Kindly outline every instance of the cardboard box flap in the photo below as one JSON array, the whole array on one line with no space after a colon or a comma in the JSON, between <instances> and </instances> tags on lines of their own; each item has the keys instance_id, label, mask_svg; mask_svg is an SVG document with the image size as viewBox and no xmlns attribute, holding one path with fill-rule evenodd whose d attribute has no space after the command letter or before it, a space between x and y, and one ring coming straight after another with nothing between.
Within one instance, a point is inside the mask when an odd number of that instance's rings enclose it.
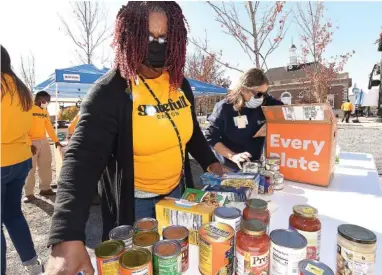
<instances>
[{"instance_id":1,"label":"cardboard box flap","mask_svg":"<svg viewBox=\"0 0 382 275\"><path fill-rule=\"evenodd\" d=\"M330 105L326 103L316 104L300 104L292 105L270 106L263 106L262 108L267 122L289 122L296 121L314 123L332 123L336 121Z\"/></svg>"}]
</instances>

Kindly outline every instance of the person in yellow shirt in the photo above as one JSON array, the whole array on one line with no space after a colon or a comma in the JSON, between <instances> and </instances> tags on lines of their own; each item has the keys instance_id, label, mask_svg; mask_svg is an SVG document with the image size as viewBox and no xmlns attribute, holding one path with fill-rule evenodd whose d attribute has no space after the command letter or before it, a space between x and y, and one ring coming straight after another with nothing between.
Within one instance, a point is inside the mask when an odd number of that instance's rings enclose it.
<instances>
[{"instance_id":1,"label":"person in yellow shirt","mask_svg":"<svg viewBox=\"0 0 382 275\"><path fill-rule=\"evenodd\" d=\"M79 117L80 113L78 112L76 116L73 119L68 127L68 134L67 138L70 139L71 135L72 136L77 125L79 120Z\"/></svg>"},{"instance_id":2,"label":"person in yellow shirt","mask_svg":"<svg viewBox=\"0 0 382 275\"><path fill-rule=\"evenodd\" d=\"M62 146L60 143L49 118L49 114L46 109L50 101L50 95L45 91L39 91L35 97L35 104L32 109L32 125L28 133L29 137L32 142L32 151L34 155L32 159L33 165L28 175L24 189L25 193L24 203L29 203L35 199L34 192L36 167L38 167L38 172L40 180L40 195L44 196L55 195L55 192L51 189L50 185L52 181L52 166L51 168L52 157L50 145L45 133L48 133L49 137L52 139L56 146Z\"/></svg>"},{"instance_id":3,"label":"person in yellow shirt","mask_svg":"<svg viewBox=\"0 0 382 275\"><path fill-rule=\"evenodd\" d=\"M32 115L31 110L33 103L31 92L12 70L10 57L5 48L1 45L1 156L1 260L1 274L6 274L6 242L3 231L3 224L7 230L26 271L24 274L42 274L43 267L36 253L29 228L22 211L21 206L22 190L28 173L32 166L31 156L32 157L30 145L28 142L27 133L32 123Z\"/></svg>"},{"instance_id":4,"label":"person in yellow shirt","mask_svg":"<svg viewBox=\"0 0 382 275\"><path fill-rule=\"evenodd\" d=\"M345 119L347 124L348 123L349 123L350 116L353 111L354 111L354 107L352 103L351 103L349 99L347 101L342 104L341 109L343 111L344 115L342 121L342 123Z\"/></svg>"}]
</instances>

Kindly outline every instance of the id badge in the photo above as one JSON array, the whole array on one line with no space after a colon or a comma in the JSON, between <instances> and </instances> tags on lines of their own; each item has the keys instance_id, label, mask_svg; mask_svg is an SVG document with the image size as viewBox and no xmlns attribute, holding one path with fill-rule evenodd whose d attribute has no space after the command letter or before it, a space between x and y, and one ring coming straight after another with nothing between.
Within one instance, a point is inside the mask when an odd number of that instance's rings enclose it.
<instances>
[{"instance_id":1,"label":"id badge","mask_svg":"<svg viewBox=\"0 0 382 275\"><path fill-rule=\"evenodd\" d=\"M237 129L242 129L246 128L247 123L248 121L247 122L247 117L245 116L236 116L238 117L234 117L234 119L235 125L239 128Z\"/></svg>"}]
</instances>

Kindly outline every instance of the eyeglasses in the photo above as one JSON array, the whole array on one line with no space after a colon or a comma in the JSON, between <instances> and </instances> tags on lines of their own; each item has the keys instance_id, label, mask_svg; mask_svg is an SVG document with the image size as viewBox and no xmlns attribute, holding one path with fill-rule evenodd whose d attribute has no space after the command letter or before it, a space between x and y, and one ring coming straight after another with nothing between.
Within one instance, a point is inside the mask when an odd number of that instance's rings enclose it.
<instances>
[{"instance_id":1,"label":"eyeglasses","mask_svg":"<svg viewBox=\"0 0 382 275\"><path fill-rule=\"evenodd\" d=\"M255 98L259 98L264 97L264 98L268 97L268 95L267 91L265 92L257 92L253 93Z\"/></svg>"},{"instance_id":2,"label":"eyeglasses","mask_svg":"<svg viewBox=\"0 0 382 275\"><path fill-rule=\"evenodd\" d=\"M150 35L149 36L149 42L157 41L159 44L163 44L167 42L167 39L165 37L161 37L155 38L154 36Z\"/></svg>"}]
</instances>

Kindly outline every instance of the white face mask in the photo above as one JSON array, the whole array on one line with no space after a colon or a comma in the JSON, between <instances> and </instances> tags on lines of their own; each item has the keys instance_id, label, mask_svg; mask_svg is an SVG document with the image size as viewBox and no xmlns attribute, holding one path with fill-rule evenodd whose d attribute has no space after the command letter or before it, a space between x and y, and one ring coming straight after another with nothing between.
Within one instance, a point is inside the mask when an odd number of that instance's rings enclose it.
<instances>
[{"instance_id":1,"label":"white face mask","mask_svg":"<svg viewBox=\"0 0 382 275\"><path fill-rule=\"evenodd\" d=\"M47 109L48 103L41 103L41 108L43 109Z\"/></svg>"},{"instance_id":2,"label":"white face mask","mask_svg":"<svg viewBox=\"0 0 382 275\"><path fill-rule=\"evenodd\" d=\"M256 98L252 96L249 101L246 102L245 105L247 108L251 108L254 109L259 107L263 104L264 98L265 97Z\"/></svg>"}]
</instances>

